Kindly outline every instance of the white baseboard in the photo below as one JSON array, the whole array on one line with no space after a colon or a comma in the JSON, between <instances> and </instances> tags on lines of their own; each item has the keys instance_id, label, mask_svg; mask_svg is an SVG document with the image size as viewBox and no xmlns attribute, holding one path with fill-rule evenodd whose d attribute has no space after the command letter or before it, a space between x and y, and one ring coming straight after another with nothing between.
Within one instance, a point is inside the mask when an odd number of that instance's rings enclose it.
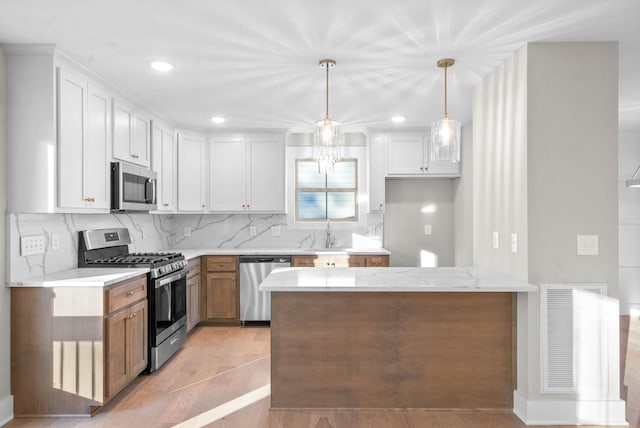
<instances>
[{"instance_id":1,"label":"white baseboard","mask_svg":"<svg viewBox=\"0 0 640 428\"><path fill-rule=\"evenodd\" d=\"M526 400L518 391L514 391L514 413L527 425L620 425L624 426L628 425L625 419L625 402L621 400L582 400L578 401L564 400Z\"/></svg>"},{"instance_id":2,"label":"white baseboard","mask_svg":"<svg viewBox=\"0 0 640 428\"><path fill-rule=\"evenodd\" d=\"M13 395L9 395L0 399L0 427L6 424L13 419L14 414L13 413Z\"/></svg>"}]
</instances>

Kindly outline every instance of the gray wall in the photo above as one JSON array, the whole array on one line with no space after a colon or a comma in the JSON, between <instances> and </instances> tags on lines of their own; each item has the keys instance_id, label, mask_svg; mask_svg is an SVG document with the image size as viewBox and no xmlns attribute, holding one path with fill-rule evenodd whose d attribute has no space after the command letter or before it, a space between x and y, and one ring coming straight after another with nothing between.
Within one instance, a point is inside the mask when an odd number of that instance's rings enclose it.
<instances>
[{"instance_id":1,"label":"gray wall","mask_svg":"<svg viewBox=\"0 0 640 428\"><path fill-rule=\"evenodd\" d=\"M0 244L0 362L0 426L12 417L13 409L10 393L10 289L5 287L6 279L6 226L5 228L7 194L6 189L6 144L6 108L7 104L6 95L7 91L6 84L6 61L4 52L0 46Z\"/></svg>"},{"instance_id":2,"label":"gray wall","mask_svg":"<svg viewBox=\"0 0 640 428\"><path fill-rule=\"evenodd\" d=\"M421 266L422 254L426 254L427 259L434 257L437 261L437 266L454 266L454 182L450 179L437 179L387 179L386 184L386 205L384 221L384 247L391 251L390 266ZM424 225L432 225L432 235L424 235Z\"/></svg>"},{"instance_id":3,"label":"gray wall","mask_svg":"<svg viewBox=\"0 0 640 428\"><path fill-rule=\"evenodd\" d=\"M461 140L461 177L453 180L454 200L454 266L471 266L474 264L473 259L473 220L474 216L473 203L473 127L471 123L462 127Z\"/></svg>"},{"instance_id":4,"label":"gray wall","mask_svg":"<svg viewBox=\"0 0 640 428\"><path fill-rule=\"evenodd\" d=\"M474 264L505 272L534 284L549 283L606 282L611 299L617 299L618 242L617 101L617 43L533 43L521 49L480 83L474 90L473 121L473 158ZM518 392L527 400L571 400L577 397L557 395L544 397L540 390L539 295L530 294L518 298ZM619 390L617 306L609 308L612 316L608 321L609 399L617 399ZM576 234L598 234L600 243L600 256L576 256ZM518 234L518 253L510 252L508 236L513 232ZM500 234L500 249L492 248L492 231Z\"/></svg>"}]
</instances>

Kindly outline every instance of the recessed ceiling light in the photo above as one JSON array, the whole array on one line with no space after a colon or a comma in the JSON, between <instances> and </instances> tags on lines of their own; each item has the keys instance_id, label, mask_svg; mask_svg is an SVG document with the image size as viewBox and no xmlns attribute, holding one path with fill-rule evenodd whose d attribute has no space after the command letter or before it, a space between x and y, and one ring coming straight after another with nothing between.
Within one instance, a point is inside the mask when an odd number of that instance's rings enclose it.
<instances>
[{"instance_id":1,"label":"recessed ceiling light","mask_svg":"<svg viewBox=\"0 0 640 428\"><path fill-rule=\"evenodd\" d=\"M170 71L174 68L173 64L170 63L166 61L160 60L157 60L150 62L150 67L157 71L162 72L166 72Z\"/></svg>"},{"instance_id":2,"label":"recessed ceiling light","mask_svg":"<svg viewBox=\"0 0 640 428\"><path fill-rule=\"evenodd\" d=\"M225 122L227 120L223 117L219 116L213 116L212 118L211 116L211 121L215 124L221 124Z\"/></svg>"},{"instance_id":3,"label":"recessed ceiling light","mask_svg":"<svg viewBox=\"0 0 640 428\"><path fill-rule=\"evenodd\" d=\"M406 117L404 116L393 116L391 119L392 122L397 124L402 123L406 120Z\"/></svg>"}]
</instances>

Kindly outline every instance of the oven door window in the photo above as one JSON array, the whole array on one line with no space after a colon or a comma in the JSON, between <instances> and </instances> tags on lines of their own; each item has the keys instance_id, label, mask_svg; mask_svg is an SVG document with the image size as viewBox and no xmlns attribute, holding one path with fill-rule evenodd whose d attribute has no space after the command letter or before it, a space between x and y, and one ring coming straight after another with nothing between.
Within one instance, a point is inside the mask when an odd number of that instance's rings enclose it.
<instances>
[{"instance_id":1,"label":"oven door window","mask_svg":"<svg viewBox=\"0 0 640 428\"><path fill-rule=\"evenodd\" d=\"M186 277L181 278L162 286L156 287L155 292L155 318L156 336L161 336L163 331L169 328L179 320L186 316Z\"/></svg>"}]
</instances>

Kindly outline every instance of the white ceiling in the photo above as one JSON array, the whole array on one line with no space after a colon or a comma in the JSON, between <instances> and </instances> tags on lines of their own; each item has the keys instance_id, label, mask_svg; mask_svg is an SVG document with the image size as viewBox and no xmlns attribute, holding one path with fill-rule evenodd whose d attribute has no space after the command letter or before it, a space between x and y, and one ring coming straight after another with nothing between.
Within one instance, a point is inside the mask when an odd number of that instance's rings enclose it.
<instances>
[{"instance_id":1,"label":"white ceiling","mask_svg":"<svg viewBox=\"0 0 640 428\"><path fill-rule=\"evenodd\" d=\"M620 59L620 126L622 130L640 129L640 2L636 0L347 0L217 0L0 0L0 43L55 43L60 50L92 69L179 128L215 129L209 118L216 114L228 118L222 128L275 128L304 129L324 116L325 76L317 61L324 58L336 59L338 65L330 73L330 116L348 127L391 127L390 116L398 114L407 116L404 127L424 127L443 114L443 74L435 62L442 57L456 58L456 65L449 70L449 115L465 124L471 120L472 88L488 73L526 43L538 41L619 41ZM166 58L177 66L170 74L158 74L148 67L149 60Z\"/></svg>"}]
</instances>

